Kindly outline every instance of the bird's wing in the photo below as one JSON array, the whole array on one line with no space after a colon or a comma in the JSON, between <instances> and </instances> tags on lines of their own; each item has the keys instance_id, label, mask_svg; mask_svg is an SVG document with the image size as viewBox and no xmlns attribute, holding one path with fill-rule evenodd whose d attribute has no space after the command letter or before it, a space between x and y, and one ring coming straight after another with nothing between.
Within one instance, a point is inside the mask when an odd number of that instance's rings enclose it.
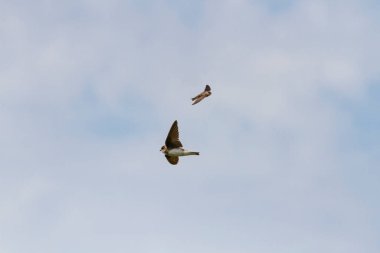
<instances>
[{"instance_id":1,"label":"bird's wing","mask_svg":"<svg viewBox=\"0 0 380 253\"><path fill-rule=\"evenodd\" d=\"M165 142L165 144L167 147L169 149L182 147L182 143L179 141L179 137L178 126L177 119L172 125L169 132Z\"/></svg>"},{"instance_id":2,"label":"bird's wing","mask_svg":"<svg viewBox=\"0 0 380 253\"><path fill-rule=\"evenodd\" d=\"M169 156L165 155L165 156L169 163L173 164L171 165L176 165L178 163L179 159L177 156Z\"/></svg>"},{"instance_id":3,"label":"bird's wing","mask_svg":"<svg viewBox=\"0 0 380 253\"><path fill-rule=\"evenodd\" d=\"M206 91L211 91L211 87L208 85L206 85L205 90Z\"/></svg>"},{"instance_id":4,"label":"bird's wing","mask_svg":"<svg viewBox=\"0 0 380 253\"><path fill-rule=\"evenodd\" d=\"M199 97L194 101L192 105L194 105L198 103L204 99L204 96L201 96Z\"/></svg>"},{"instance_id":5,"label":"bird's wing","mask_svg":"<svg viewBox=\"0 0 380 253\"><path fill-rule=\"evenodd\" d=\"M203 92L201 93L196 96L192 98L192 102L193 101L200 98L203 94Z\"/></svg>"}]
</instances>

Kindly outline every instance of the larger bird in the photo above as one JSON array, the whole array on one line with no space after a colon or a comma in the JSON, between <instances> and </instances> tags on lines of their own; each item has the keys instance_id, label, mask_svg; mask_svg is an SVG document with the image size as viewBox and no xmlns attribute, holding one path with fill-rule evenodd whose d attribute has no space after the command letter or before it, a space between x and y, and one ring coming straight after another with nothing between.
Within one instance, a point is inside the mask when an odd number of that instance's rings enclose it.
<instances>
[{"instance_id":1,"label":"larger bird","mask_svg":"<svg viewBox=\"0 0 380 253\"><path fill-rule=\"evenodd\" d=\"M204 99L205 98L211 95L212 93L211 94L211 89L209 85L206 85L206 86L203 92L192 98L192 101L194 101L192 105L194 105L198 103Z\"/></svg>"},{"instance_id":2,"label":"larger bird","mask_svg":"<svg viewBox=\"0 0 380 253\"><path fill-rule=\"evenodd\" d=\"M178 126L177 120L175 120L170 129L167 137L164 146L162 146L160 151L165 154L166 159L173 165L177 164L179 160L179 156L199 155L199 152L195 152L186 150L183 148L182 144L179 139L179 135Z\"/></svg>"}]
</instances>

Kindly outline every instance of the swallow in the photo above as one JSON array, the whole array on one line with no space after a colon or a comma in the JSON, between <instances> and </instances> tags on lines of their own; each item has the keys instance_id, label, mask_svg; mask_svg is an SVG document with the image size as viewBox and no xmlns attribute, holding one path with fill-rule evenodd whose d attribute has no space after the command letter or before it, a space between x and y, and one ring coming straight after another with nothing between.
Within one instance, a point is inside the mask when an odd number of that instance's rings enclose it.
<instances>
[{"instance_id":1,"label":"swallow","mask_svg":"<svg viewBox=\"0 0 380 253\"><path fill-rule=\"evenodd\" d=\"M175 120L170 129L167 137L165 143L165 145L161 147L160 151L164 154L169 163L173 165L177 164L179 160L179 156L199 155L199 152L195 152L186 150L183 148L182 144L179 139L179 135L178 126L177 120Z\"/></svg>"},{"instance_id":2,"label":"swallow","mask_svg":"<svg viewBox=\"0 0 380 253\"><path fill-rule=\"evenodd\" d=\"M213 93L211 93L211 89L209 85L206 85L206 86L203 92L199 94L193 98L192 97L192 101L194 101L192 105L194 105L198 103L204 99L204 98L209 96Z\"/></svg>"}]
</instances>

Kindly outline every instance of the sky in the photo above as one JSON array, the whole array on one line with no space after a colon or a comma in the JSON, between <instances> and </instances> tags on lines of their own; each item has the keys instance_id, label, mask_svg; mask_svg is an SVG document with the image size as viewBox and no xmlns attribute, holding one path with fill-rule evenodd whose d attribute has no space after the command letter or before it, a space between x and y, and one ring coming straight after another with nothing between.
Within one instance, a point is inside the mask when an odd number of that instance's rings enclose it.
<instances>
[{"instance_id":1,"label":"sky","mask_svg":"<svg viewBox=\"0 0 380 253\"><path fill-rule=\"evenodd\" d=\"M330 252L339 253L380 253L380 131L380 66L380 2L375 0L193 0L122 0L0 1L0 253L162 252L237 253L309 253ZM185 148L200 152L200 156L182 157L177 166L172 166L159 151L174 120L178 120L181 141ZM213 95L193 107L190 98L203 90L205 84L211 84Z\"/></svg>"}]
</instances>

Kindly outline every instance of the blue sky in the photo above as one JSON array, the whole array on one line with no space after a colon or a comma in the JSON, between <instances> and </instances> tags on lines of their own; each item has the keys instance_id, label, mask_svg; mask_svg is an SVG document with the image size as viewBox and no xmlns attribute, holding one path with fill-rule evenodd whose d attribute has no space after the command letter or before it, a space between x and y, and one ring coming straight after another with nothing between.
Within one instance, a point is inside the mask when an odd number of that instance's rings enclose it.
<instances>
[{"instance_id":1,"label":"blue sky","mask_svg":"<svg viewBox=\"0 0 380 253\"><path fill-rule=\"evenodd\" d=\"M380 249L379 154L379 95L380 22L378 1L308 1L223 0L219 1L118 1L0 1L0 185L0 253L67 252L185 252L251 253L358 252L377 253ZM171 166L159 151L174 120L178 120L181 140L185 147L200 152L201 156L181 158L178 166ZM196 106L191 106L190 98L202 90L207 82L213 89L213 95Z\"/></svg>"}]
</instances>

